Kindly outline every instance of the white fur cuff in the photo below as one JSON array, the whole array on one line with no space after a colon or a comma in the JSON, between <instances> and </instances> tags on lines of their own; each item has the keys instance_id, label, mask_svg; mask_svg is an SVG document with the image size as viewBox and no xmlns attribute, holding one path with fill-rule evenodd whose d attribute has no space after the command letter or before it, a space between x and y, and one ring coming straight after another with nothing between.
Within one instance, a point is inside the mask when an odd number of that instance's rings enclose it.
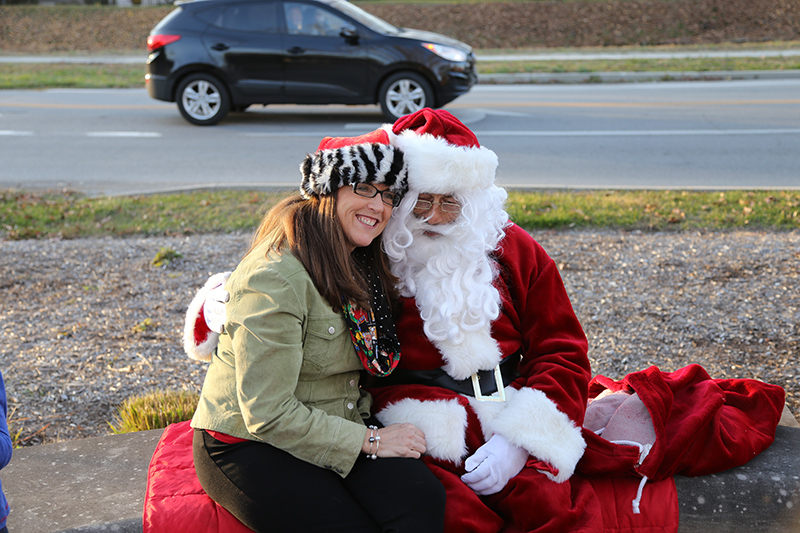
<instances>
[{"instance_id":1,"label":"white fur cuff","mask_svg":"<svg viewBox=\"0 0 800 533\"><path fill-rule=\"evenodd\" d=\"M411 423L424 432L427 446L427 455L435 458L452 462L458 466L467 453L466 442L467 414L466 409L456 400L441 400L423 401L407 398L391 404L375 415L384 426L395 423Z\"/></svg>"},{"instance_id":2,"label":"white fur cuff","mask_svg":"<svg viewBox=\"0 0 800 533\"><path fill-rule=\"evenodd\" d=\"M581 429L565 414L541 391L529 388L523 388L515 393L506 407L491 423L491 429L507 438L510 442L528 450L531 455L550 464L558 470L558 474L554 476L546 471L548 477L559 484L568 480L574 472L577 463L583 455L586 445L581 433Z\"/></svg>"}]
</instances>

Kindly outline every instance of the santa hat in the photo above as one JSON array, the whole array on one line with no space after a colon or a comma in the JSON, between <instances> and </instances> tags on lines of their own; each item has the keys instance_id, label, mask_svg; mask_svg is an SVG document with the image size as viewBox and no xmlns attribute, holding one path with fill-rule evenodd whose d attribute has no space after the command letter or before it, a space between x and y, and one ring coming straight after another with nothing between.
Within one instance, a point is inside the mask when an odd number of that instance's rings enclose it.
<instances>
[{"instance_id":1,"label":"santa hat","mask_svg":"<svg viewBox=\"0 0 800 533\"><path fill-rule=\"evenodd\" d=\"M304 198L317 197L332 194L342 186L360 183L385 184L392 191L402 196L407 190L407 167L402 151L389 143L389 135L384 128L356 137L325 137L314 154L308 154L300 166L302 177L300 192Z\"/></svg>"},{"instance_id":2,"label":"santa hat","mask_svg":"<svg viewBox=\"0 0 800 533\"><path fill-rule=\"evenodd\" d=\"M477 138L471 130L449 112L424 108L412 114L402 117L395 122L392 128L392 143L403 151L408 162L408 174L409 188L414 191L438 194L467 193L489 189L494 186L495 174L498 163L496 153L479 145Z\"/></svg>"}]
</instances>

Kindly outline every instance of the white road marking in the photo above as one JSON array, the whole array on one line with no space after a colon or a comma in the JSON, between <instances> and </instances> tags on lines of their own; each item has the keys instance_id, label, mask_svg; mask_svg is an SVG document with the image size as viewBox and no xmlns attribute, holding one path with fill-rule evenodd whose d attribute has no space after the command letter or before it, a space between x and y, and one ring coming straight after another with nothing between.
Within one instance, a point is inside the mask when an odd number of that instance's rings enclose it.
<instances>
[{"instance_id":1,"label":"white road marking","mask_svg":"<svg viewBox=\"0 0 800 533\"><path fill-rule=\"evenodd\" d=\"M121 138L155 138L162 137L162 134L157 132L139 132L131 131L127 132L123 131L109 131L105 132L87 132L86 137L98 137Z\"/></svg>"}]
</instances>

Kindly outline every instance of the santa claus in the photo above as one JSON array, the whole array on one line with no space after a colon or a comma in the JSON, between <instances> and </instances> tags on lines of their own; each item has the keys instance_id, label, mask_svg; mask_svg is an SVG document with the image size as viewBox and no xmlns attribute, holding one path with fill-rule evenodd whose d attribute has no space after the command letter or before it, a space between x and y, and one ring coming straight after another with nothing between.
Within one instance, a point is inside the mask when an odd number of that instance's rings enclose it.
<instances>
[{"instance_id":1,"label":"santa claus","mask_svg":"<svg viewBox=\"0 0 800 533\"><path fill-rule=\"evenodd\" d=\"M426 109L398 120L391 130L391 141L406 154L410 190L384 232L383 242L404 297L397 324L402 350L400 366L387 380L373 380L374 411L381 423L411 422L424 431L428 449L426 460L447 489L447 530L463 532L559 530L592 530L586 507L595 504L591 492L581 490L582 481L569 482L585 447L581 432L591 375L586 339L554 262L529 234L510 222L504 207L507 192L495 184L497 155L482 145L467 127L446 111Z\"/></svg>"}]
</instances>

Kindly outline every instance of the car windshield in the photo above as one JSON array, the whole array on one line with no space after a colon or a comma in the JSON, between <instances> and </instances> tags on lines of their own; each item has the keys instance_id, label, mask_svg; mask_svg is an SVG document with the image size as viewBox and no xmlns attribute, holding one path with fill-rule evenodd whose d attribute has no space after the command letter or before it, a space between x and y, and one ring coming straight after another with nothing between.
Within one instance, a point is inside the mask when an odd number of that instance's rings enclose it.
<instances>
[{"instance_id":1,"label":"car windshield","mask_svg":"<svg viewBox=\"0 0 800 533\"><path fill-rule=\"evenodd\" d=\"M383 33L396 34L400 32L398 28L381 19L346 1L335 1L329 4L375 32Z\"/></svg>"}]
</instances>

